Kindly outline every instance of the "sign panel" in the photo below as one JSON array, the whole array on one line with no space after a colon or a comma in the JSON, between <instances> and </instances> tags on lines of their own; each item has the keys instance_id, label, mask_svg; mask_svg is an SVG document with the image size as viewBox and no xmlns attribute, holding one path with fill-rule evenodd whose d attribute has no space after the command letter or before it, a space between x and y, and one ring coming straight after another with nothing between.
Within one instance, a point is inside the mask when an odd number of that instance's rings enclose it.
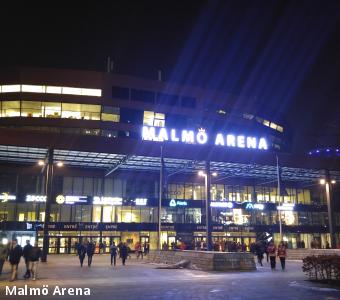
<instances>
[{"instance_id":1,"label":"sign panel","mask_svg":"<svg viewBox=\"0 0 340 300\"><path fill-rule=\"evenodd\" d=\"M198 131L183 129L185 130L172 129L168 129L164 127L144 126L142 128L142 140L158 142L170 141L175 143L196 144L203 145L209 143L209 134L203 129L199 129ZM215 136L211 137L215 146L220 146L232 148L254 149L261 150L268 150L268 143L265 137L248 136L244 135L238 135L231 133L217 133Z\"/></svg>"}]
</instances>

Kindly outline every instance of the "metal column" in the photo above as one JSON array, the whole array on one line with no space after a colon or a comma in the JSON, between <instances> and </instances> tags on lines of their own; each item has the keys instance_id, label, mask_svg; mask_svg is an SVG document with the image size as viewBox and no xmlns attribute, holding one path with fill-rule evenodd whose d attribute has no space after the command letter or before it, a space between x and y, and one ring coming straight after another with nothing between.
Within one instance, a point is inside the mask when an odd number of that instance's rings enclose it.
<instances>
[{"instance_id":1,"label":"metal column","mask_svg":"<svg viewBox=\"0 0 340 300\"><path fill-rule=\"evenodd\" d=\"M334 232L333 213L333 204L331 198L331 182L330 175L328 170L326 170L326 181L325 185L326 195L327 206L328 216L329 227L330 241L330 247L332 248L336 248L336 238Z\"/></svg>"},{"instance_id":2,"label":"metal column","mask_svg":"<svg viewBox=\"0 0 340 300\"><path fill-rule=\"evenodd\" d=\"M206 239L207 251L209 251L212 249L211 244L212 246L211 233L211 210L210 206L211 198L210 192L211 182L210 165L210 161L206 161L205 170L205 179L206 207Z\"/></svg>"},{"instance_id":3,"label":"metal column","mask_svg":"<svg viewBox=\"0 0 340 300\"><path fill-rule=\"evenodd\" d=\"M54 153L53 149L49 149L48 152L48 156L47 160L48 162L46 168L46 174L45 187L46 197L45 216L43 234L43 246L41 262L46 262L49 248L49 228L48 230L50 219L50 214L52 199L53 176L53 157Z\"/></svg>"},{"instance_id":4,"label":"metal column","mask_svg":"<svg viewBox=\"0 0 340 300\"><path fill-rule=\"evenodd\" d=\"M158 245L157 249L160 250L162 249L161 240L161 209L162 205L163 187L163 174L164 170L163 169L164 165L163 152L163 146L161 146L160 151L160 170L159 189L159 194L158 213Z\"/></svg>"}]
</instances>

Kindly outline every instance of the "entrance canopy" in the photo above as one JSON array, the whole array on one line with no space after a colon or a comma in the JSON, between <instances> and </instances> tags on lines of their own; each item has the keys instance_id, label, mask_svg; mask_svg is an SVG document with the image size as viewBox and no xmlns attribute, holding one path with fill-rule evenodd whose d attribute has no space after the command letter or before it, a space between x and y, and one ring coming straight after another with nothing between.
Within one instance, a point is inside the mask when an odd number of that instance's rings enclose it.
<instances>
[{"instance_id":1,"label":"entrance canopy","mask_svg":"<svg viewBox=\"0 0 340 300\"><path fill-rule=\"evenodd\" d=\"M103 170L107 176L117 170L143 171L160 172L161 162L160 157L151 156L129 155L96 152L74 151L68 150L54 149L54 161L61 161L66 166L90 169ZM218 172L218 178L247 178L276 180L277 176L277 169L276 165L257 164L253 163L218 162L211 160L210 165L211 172ZM43 148L11 146L0 145L0 162L22 164L35 164L40 160L45 160L49 149ZM171 158L164 157L164 166L168 175L174 175L179 173L196 174L201 170L205 170L205 161ZM325 171L321 169L312 169L288 167L281 165L282 175L282 179L286 181L313 182L325 177ZM340 181L340 171L330 171L330 178Z\"/></svg>"}]
</instances>

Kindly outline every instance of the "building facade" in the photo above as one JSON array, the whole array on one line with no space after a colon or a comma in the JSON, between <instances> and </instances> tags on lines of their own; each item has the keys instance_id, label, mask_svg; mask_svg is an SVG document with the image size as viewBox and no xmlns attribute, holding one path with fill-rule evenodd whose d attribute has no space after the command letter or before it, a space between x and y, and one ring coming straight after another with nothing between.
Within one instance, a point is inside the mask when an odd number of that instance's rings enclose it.
<instances>
[{"instance_id":1,"label":"building facade","mask_svg":"<svg viewBox=\"0 0 340 300\"><path fill-rule=\"evenodd\" d=\"M256 103L214 91L119 75L96 72L44 69L15 69L0 71L0 94L1 106L0 129L0 217L3 243L15 235L23 245L28 238L42 243L44 222L46 218L46 200L50 204L49 253L74 253L75 243L91 239L108 245L113 242L126 241L132 249L137 242L149 242L152 248L157 248L159 216L161 221L160 243L169 245L180 240L193 248L206 238L206 205L209 205L210 227L213 242L235 241L249 245L260 238L280 240L280 217L282 226L283 238L291 248L316 246L325 247L331 242L325 187L319 184L319 179L328 179L331 186L332 225L339 245L340 209L337 205L338 192L336 183L340 178L338 157L322 158L289 153L291 129L282 115L273 120L269 110L258 111ZM50 195L48 190L46 177L49 155L53 166ZM207 194L204 177L198 175L200 171L209 175L210 190Z\"/></svg>"}]
</instances>

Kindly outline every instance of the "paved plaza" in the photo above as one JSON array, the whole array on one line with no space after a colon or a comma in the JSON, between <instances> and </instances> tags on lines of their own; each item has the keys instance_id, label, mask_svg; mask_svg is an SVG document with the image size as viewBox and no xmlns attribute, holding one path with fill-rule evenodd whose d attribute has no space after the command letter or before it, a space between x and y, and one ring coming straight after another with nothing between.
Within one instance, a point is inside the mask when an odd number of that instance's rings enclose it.
<instances>
[{"instance_id":1,"label":"paved plaza","mask_svg":"<svg viewBox=\"0 0 340 300\"><path fill-rule=\"evenodd\" d=\"M128 260L126 266L122 266L120 260L115 268L110 267L108 255L100 255L94 256L92 267L80 267L76 256L51 255L48 259L48 263L40 264L38 280L36 281L21 279L24 272L24 263L22 259L19 269L20 279L13 283L8 282L9 272L9 266L7 262L0 279L1 299L131 299L228 299L232 300L247 299L286 299L313 299L317 300L324 299L340 299L340 290L322 285L313 284L307 281L305 276L301 271L301 262L295 261L288 261L286 272L277 271L273 273L266 262L258 271L230 273L206 272L186 269L172 270L156 269L157 265L149 264L144 261L137 261L134 257ZM6 285L10 287L17 286L17 291L26 284L30 287L42 287L48 284L49 296L5 296ZM64 288L90 288L91 296L68 296L51 295L57 286Z\"/></svg>"}]
</instances>

